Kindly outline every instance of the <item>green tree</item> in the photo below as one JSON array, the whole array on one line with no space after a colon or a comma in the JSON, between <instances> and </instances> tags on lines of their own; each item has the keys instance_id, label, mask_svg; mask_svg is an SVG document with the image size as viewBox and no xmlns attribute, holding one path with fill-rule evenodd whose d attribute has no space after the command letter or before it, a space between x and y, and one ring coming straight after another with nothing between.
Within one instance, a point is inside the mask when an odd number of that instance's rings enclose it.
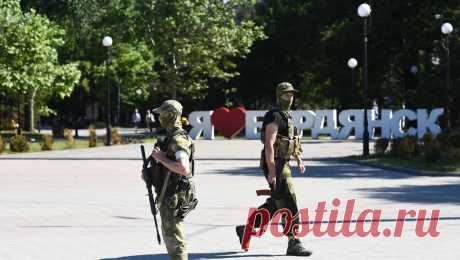
<instances>
[{"instance_id":1,"label":"green tree","mask_svg":"<svg viewBox=\"0 0 460 260\"><path fill-rule=\"evenodd\" d=\"M100 43L103 35L97 23L101 18L104 13L104 3L96 0L74 0L70 1L64 0L22 0L21 3L24 12L34 9L39 13L47 17L62 28L64 28L66 33L63 37L65 44L58 48L59 56L61 62L70 63L78 63L78 67L82 73L79 81L71 95L61 100L54 100L49 105L55 110L59 112L56 122L60 124L72 125L77 129L79 121L85 114L88 107L93 108L94 103L105 104L105 85L98 84L98 70L99 66L106 58L104 50Z\"/></svg>"},{"instance_id":2,"label":"green tree","mask_svg":"<svg viewBox=\"0 0 460 260\"><path fill-rule=\"evenodd\" d=\"M182 0L160 1L153 0L143 1L137 0L135 4L137 33L147 42L158 58L155 68L160 77L160 86L162 90L168 92L172 98L176 97L178 90L182 93L189 94L197 100L202 100L205 94L210 79L216 79L226 81L238 75L234 59L240 57L245 57L249 52L254 42L264 38L262 27L257 25L251 20L240 19L240 10L245 7L253 5L252 1L245 0L231 1L207 0Z\"/></svg>"},{"instance_id":3,"label":"green tree","mask_svg":"<svg viewBox=\"0 0 460 260\"><path fill-rule=\"evenodd\" d=\"M153 65L155 62L155 58L145 43L141 42L122 43L124 42L114 45L111 55L109 70L108 73L104 64L98 66L96 74L98 79L98 83L105 85L106 74L107 72L113 87L120 88L120 101L124 111L130 111L135 107L140 105L139 102L146 103L149 101L149 93L154 93L155 89L152 79L158 77L153 69ZM142 94L137 94L140 90Z\"/></svg>"},{"instance_id":4,"label":"green tree","mask_svg":"<svg viewBox=\"0 0 460 260\"><path fill-rule=\"evenodd\" d=\"M139 101L146 102L159 97L176 97L178 93L185 95L196 101L203 99L210 84L220 85L238 74L234 59L246 56L254 42L264 37L261 26L256 26L247 16L247 10L252 10L253 0L226 1L208 0L191 1L175 0L171 1L143 0L113 0L109 1L81 0L68 1L62 0L45 1L41 0L22 0L23 9L34 8L58 23L66 29L66 45L61 48L62 58L67 61L84 61L86 71L78 87L82 87L84 82L88 85L101 105L105 103L105 69L106 51L101 45L102 38L107 34L115 40L111 51L113 59L109 71L112 86L121 88L122 99L125 109ZM144 99L140 100L133 90L141 89Z\"/></svg>"},{"instance_id":5,"label":"green tree","mask_svg":"<svg viewBox=\"0 0 460 260\"><path fill-rule=\"evenodd\" d=\"M265 32L268 38L255 44L253 50L246 60L241 61L238 66L241 76L236 78L233 83L238 87L238 93L245 98L246 103L256 106L261 102L253 102L270 100L273 95L273 87L279 81L292 81L301 91L297 106L305 108L332 107L340 109L363 107L363 19L357 15L357 7L363 2L355 0L348 1L338 0L325 1L317 0L298 1L286 0L265 0L258 3L256 7L256 22L265 25ZM445 66L434 67L431 63L431 56L436 54L445 60L445 53L441 46L440 26L444 22L450 21L456 29L460 23L460 3L455 1L439 1L417 0L400 1L383 0L370 2L373 11L370 18L369 53L369 104L371 99L379 99L381 104L385 96L390 96L390 105L400 108L404 98L410 106L429 107L444 106ZM460 60L454 58L460 49L459 35L454 32L451 42L452 58L452 91L456 91L458 99ZM351 86L350 70L347 66L347 59L354 57L360 62L355 70L355 87ZM419 69L417 74L410 73L410 69L414 64ZM435 14L441 14L440 18L436 18Z\"/></svg>"},{"instance_id":6,"label":"green tree","mask_svg":"<svg viewBox=\"0 0 460 260\"><path fill-rule=\"evenodd\" d=\"M0 40L0 88L4 89L11 95L26 95L29 109L30 130L34 129L34 110L38 104L40 112L47 111L47 100L54 97L63 98L70 95L80 76L80 72L75 63L65 64L60 64L57 49L64 44L63 37L65 32L56 25L34 11L22 13L18 0L5 0L0 3L0 29L2 36Z\"/></svg>"}]
</instances>

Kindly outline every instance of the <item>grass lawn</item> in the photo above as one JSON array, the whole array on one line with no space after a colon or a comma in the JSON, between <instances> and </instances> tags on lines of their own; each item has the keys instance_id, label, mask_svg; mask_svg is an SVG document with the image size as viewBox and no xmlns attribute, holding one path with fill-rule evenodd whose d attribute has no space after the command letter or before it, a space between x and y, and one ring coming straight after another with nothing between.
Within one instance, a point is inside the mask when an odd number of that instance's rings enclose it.
<instances>
[{"instance_id":1,"label":"grass lawn","mask_svg":"<svg viewBox=\"0 0 460 260\"><path fill-rule=\"evenodd\" d=\"M89 143L88 139L75 139L75 143L74 143L73 147L69 147L66 140L64 139L55 139L53 143L53 151L56 151L70 149L74 149L89 148ZM39 142L29 142L29 151L27 152L41 152L41 143ZM155 138L151 138L145 137L147 138L137 139L134 140L139 141L145 143L153 143L155 140ZM9 143L5 143L5 149L2 154L15 154L15 152L12 152L9 148ZM97 138L97 147L104 146L105 139L101 138Z\"/></svg>"},{"instance_id":2,"label":"grass lawn","mask_svg":"<svg viewBox=\"0 0 460 260\"><path fill-rule=\"evenodd\" d=\"M444 158L440 158L437 162L432 163L426 162L422 156L418 156L408 160L391 156L382 156L372 155L367 157L359 156L353 156L349 157L350 159L369 164L373 165L377 165L395 167L417 170L431 172L451 172L460 173L460 161L451 161Z\"/></svg>"}]
</instances>

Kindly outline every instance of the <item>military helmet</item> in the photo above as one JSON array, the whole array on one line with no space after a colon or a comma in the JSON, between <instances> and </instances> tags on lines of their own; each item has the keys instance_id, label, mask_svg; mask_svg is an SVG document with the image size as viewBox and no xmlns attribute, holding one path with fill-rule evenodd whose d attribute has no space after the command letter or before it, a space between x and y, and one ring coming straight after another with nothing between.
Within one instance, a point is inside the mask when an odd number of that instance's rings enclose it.
<instances>
[{"instance_id":1,"label":"military helmet","mask_svg":"<svg viewBox=\"0 0 460 260\"><path fill-rule=\"evenodd\" d=\"M286 92L298 92L298 90L294 89L294 88L291 83L287 82L282 82L277 85L276 90L277 93Z\"/></svg>"},{"instance_id":2,"label":"military helmet","mask_svg":"<svg viewBox=\"0 0 460 260\"><path fill-rule=\"evenodd\" d=\"M159 114L163 112L170 112L177 115L181 115L182 113L183 108L181 104L178 101L174 100L165 100L161 105L161 106L153 110L153 112Z\"/></svg>"}]
</instances>

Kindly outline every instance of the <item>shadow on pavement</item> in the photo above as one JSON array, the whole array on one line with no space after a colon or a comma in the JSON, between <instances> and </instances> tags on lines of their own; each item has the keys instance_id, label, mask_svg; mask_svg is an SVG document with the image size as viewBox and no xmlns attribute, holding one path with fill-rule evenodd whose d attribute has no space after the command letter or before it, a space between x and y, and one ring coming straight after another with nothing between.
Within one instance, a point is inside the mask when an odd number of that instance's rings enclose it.
<instances>
[{"instance_id":1,"label":"shadow on pavement","mask_svg":"<svg viewBox=\"0 0 460 260\"><path fill-rule=\"evenodd\" d=\"M300 175L296 167L291 167L293 177L299 178L364 178L387 179L400 179L413 178L418 177L411 175L397 172L362 166L358 166L353 164L343 163L331 162L326 165L316 165L308 166L308 162L306 165L307 169L307 174ZM208 173L219 174L224 174L242 176L257 176L264 177L262 170L258 167L241 167L243 168L223 169L214 170Z\"/></svg>"},{"instance_id":2,"label":"shadow on pavement","mask_svg":"<svg viewBox=\"0 0 460 260\"><path fill-rule=\"evenodd\" d=\"M460 181L455 183L436 185L407 185L396 187L365 188L356 190L360 192L364 192L364 195L372 198L381 199L398 202L419 203L439 203L460 204Z\"/></svg>"},{"instance_id":3,"label":"shadow on pavement","mask_svg":"<svg viewBox=\"0 0 460 260\"><path fill-rule=\"evenodd\" d=\"M217 252L213 253L189 253L189 259L228 259L245 258L250 257L271 258L278 258L285 255L256 254L243 254L240 252ZM101 258L101 260L139 260L156 259L161 260L165 259L165 260L169 259L168 254L150 254L148 255L141 255L127 256L116 258Z\"/></svg>"}]
</instances>

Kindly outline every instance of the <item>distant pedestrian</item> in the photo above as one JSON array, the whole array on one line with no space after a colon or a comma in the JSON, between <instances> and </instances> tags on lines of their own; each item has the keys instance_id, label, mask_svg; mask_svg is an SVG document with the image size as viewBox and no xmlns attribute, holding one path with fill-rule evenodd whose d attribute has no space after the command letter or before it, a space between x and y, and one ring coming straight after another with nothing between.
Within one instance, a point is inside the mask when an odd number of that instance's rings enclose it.
<instances>
[{"instance_id":1,"label":"distant pedestrian","mask_svg":"<svg viewBox=\"0 0 460 260\"><path fill-rule=\"evenodd\" d=\"M379 117L379 107L377 102L378 101L374 99L373 102L373 113L374 113L373 115L375 119L378 119Z\"/></svg>"},{"instance_id":2,"label":"distant pedestrian","mask_svg":"<svg viewBox=\"0 0 460 260\"><path fill-rule=\"evenodd\" d=\"M150 137L152 137L154 124L155 123L155 119L153 113L150 112L150 110L147 110L145 118L146 127L149 129L149 133Z\"/></svg>"},{"instance_id":3,"label":"distant pedestrian","mask_svg":"<svg viewBox=\"0 0 460 260\"><path fill-rule=\"evenodd\" d=\"M137 133L141 120L141 116L139 112L138 113L138 109L135 109L135 110L131 117L131 120L133 124L135 129L135 133Z\"/></svg>"}]
</instances>

